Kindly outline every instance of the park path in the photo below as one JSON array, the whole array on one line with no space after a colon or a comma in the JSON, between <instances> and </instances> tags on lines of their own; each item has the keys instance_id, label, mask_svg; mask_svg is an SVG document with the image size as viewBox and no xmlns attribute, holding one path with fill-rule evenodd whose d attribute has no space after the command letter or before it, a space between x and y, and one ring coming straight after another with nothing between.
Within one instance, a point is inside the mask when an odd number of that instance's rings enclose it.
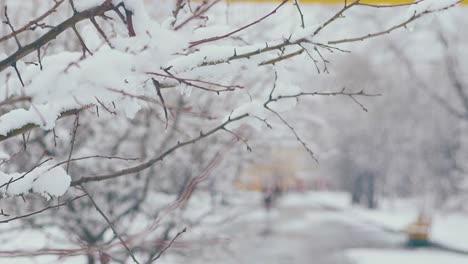
<instances>
[{"instance_id":1,"label":"park path","mask_svg":"<svg viewBox=\"0 0 468 264\"><path fill-rule=\"evenodd\" d=\"M350 213L344 210L338 210L324 207L317 204L282 204L280 200L276 206L267 214L260 204L250 205L249 213L225 226L220 232L224 237L229 237L230 243L218 246L214 246L204 252L200 263L214 263L261 264L349 264L345 254L346 250L356 248L403 248L405 237L401 234L388 233L374 226L365 224Z\"/></svg>"}]
</instances>

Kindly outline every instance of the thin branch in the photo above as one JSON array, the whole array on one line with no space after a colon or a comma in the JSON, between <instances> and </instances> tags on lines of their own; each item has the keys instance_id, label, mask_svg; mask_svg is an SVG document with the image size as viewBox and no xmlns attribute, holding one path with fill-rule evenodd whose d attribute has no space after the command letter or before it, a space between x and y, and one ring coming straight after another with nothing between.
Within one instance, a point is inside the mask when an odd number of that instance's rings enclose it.
<instances>
[{"instance_id":1,"label":"thin branch","mask_svg":"<svg viewBox=\"0 0 468 264\"><path fill-rule=\"evenodd\" d=\"M65 0L56 0L54 6L50 9L45 12L40 16L33 20L32 20L20 28L16 29L17 30L13 33L0 37L0 42L2 42L11 38L14 37L19 34L30 29L31 27L32 26L38 24L39 21L41 21L56 11L57 9Z\"/></svg>"},{"instance_id":2,"label":"thin branch","mask_svg":"<svg viewBox=\"0 0 468 264\"><path fill-rule=\"evenodd\" d=\"M385 30L373 33L370 33L366 35L358 37L348 38L338 40L328 41L327 43L330 45L334 45L338 44L354 42L361 41L372 38L391 33L392 32L400 28L404 28L405 27L412 22L421 17L429 14L439 12L453 7L457 5L462 1L460 0L455 3L448 6L437 9L431 10L426 10L420 13L414 13L411 17L404 21Z\"/></svg>"},{"instance_id":3,"label":"thin branch","mask_svg":"<svg viewBox=\"0 0 468 264\"><path fill-rule=\"evenodd\" d=\"M14 69L17 75L18 79L19 79L22 86L23 87L25 87L25 85L22 78L20 73L17 67L16 62L13 64L12 65L12 66Z\"/></svg>"},{"instance_id":4,"label":"thin branch","mask_svg":"<svg viewBox=\"0 0 468 264\"><path fill-rule=\"evenodd\" d=\"M83 57L85 57L85 52L87 51L90 55L94 55L93 54L89 49L81 36L77 29L75 25L73 25L72 28L80 43L82 47L83 51Z\"/></svg>"},{"instance_id":5,"label":"thin branch","mask_svg":"<svg viewBox=\"0 0 468 264\"><path fill-rule=\"evenodd\" d=\"M12 221L20 219L25 218L42 213L43 212L52 209L61 207L65 205L67 205L78 199L83 198L81 197L87 196L87 194L83 194L65 202L55 205L46 207L37 211L27 214L19 216L14 217L9 219L0 221L0 224L4 223L8 223Z\"/></svg>"},{"instance_id":6,"label":"thin branch","mask_svg":"<svg viewBox=\"0 0 468 264\"><path fill-rule=\"evenodd\" d=\"M182 229L184 230L179 231L176 235L165 248L162 249L157 256L152 259L151 259L150 263L154 262L155 261L161 257L167 249L171 247L171 246L177 238L181 235L186 232L186 228Z\"/></svg>"},{"instance_id":7,"label":"thin branch","mask_svg":"<svg viewBox=\"0 0 468 264\"><path fill-rule=\"evenodd\" d=\"M370 97L381 96L381 94L371 94L367 93L363 90L356 92L349 92L344 88L343 87L340 91L334 92L302 92L292 95L280 95L276 97L271 99L268 103L288 98L298 98L304 96L361 96Z\"/></svg>"},{"instance_id":8,"label":"thin branch","mask_svg":"<svg viewBox=\"0 0 468 264\"><path fill-rule=\"evenodd\" d=\"M301 144L306 151L308 152L310 157L316 162L318 162L318 160L315 156L314 152L308 147L304 140L299 136L294 127L287 122L279 113L273 110L266 105L265 104L265 108L271 112L285 125L286 125L296 138Z\"/></svg>"},{"instance_id":9,"label":"thin branch","mask_svg":"<svg viewBox=\"0 0 468 264\"><path fill-rule=\"evenodd\" d=\"M16 43L18 47L18 49L21 49L22 46L18 38L18 34L15 30L9 18L8 13L8 6L5 6L4 9L4 15L6 19L7 20L3 22L6 24L7 24L10 29L12 33L11 33L14 38Z\"/></svg>"},{"instance_id":10,"label":"thin branch","mask_svg":"<svg viewBox=\"0 0 468 264\"><path fill-rule=\"evenodd\" d=\"M308 49L303 46L302 44L297 44L304 49L307 55L313 62L316 68L318 74L320 74L320 69L318 65L318 60L316 60L308 50Z\"/></svg>"},{"instance_id":11,"label":"thin branch","mask_svg":"<svg viewBox=\"0 0 468 264\"><path fill-rule=\"evenodd\" d=\"M79 127L79 113L77 113L75 119L73 126L73 130L72 134L71 145L67 161L66 169L67 175L69 172L70 161L71 159L75 143L76 136L78 127Z\"/></svg>"},{"instance_id":12,"label":"thin branch","mask_svg":"<svg viewBox=\"0 0 468 264\"><path fill-rule=\"evenodd\" d=\"M206 12L210 9L216 4L222 1L220 0L215 0L210 4L205 7L206 8L202 8L201 9L202 5L197 8L196 12L190 17L188 18L180 24L178 26L174 27L175 32L187 24L192 20L198 17Z\"/></svg>"},{"instance_id":13,"label":"thin branch","mask_svg":"<svg viewBox=\"0 0 468 264\"><path fill-rule=\"evenodd\" d=\"M93 158L106 159L112 160L113 159L117 160L130 161L135 161L140 159L138 158L129 158L113 156L94 155L90 155L92 156L86 156L77 158L69 159L66 160L58 163L53 166L52 168L65 164L69 162L79 161Z\"/></svg>"},{"instance_id":14,"label":"thin branch","mask_svg":"<svg viewBox=\"0 0 468 264\"><path fill-rule=\"evenodd\" d=\"M234 132L226 128L224 130L229 133L235 137L237 138L235 139L242 141L246 147L249 152L252 152L252 149L248 143L247 139L246 139Z\"/></svg>"},{"instance_id":15,"label":"thin branch","mask_svg":"<svg viewBox=\"0 0 468 264\"><path fill-rule=\"evenodd\" d=\"M359 3L359 0L357 0L352 3L348 5L349 4L345 3L345 6L326 21L313 32L312 37L315 36L319 33L330 24L343 15L345 11L346 11Z\"/></svg>"},{"instance_id":16,"label":"thin branch","mask_svg":"<svg viewBox=\"0 0 468 264\"><path fill-rule=\"evenodd\" d=\"M165 129L167 129L169 121L168 117L168 113L166 105L160 89L160 85L161 86L159 82L153 78L152 77L152 81L155 88L158 96L161 101L161 102L163 106L164 113L166 121L165 125Z\"/></svg>"},{"instance_id":17,"label":"thin branch","mask_svg":"<svg viewBox=\"0 0 468 264\"><path fill-rule=\"evenodd\" d=\"M201 44L202 44L215 41L226 38L230 36L246 29L250 27L259 23L265 19L276 13L278 9L282 7L283 5L289 1L290 0L283 0L280 5L279 5L272 11L266 15L246 25L228 33L222 35L204 39L199 40L190 42L189 48L192 48Z\"/></svg>"},{"instance_id":18,"label":"thin branch","mask_svg":"<svg viewBox=\"0 0 468 264\"><path fill-rule=\"evenodd\" d=\"M86 194L91 202L95 208L101 215L106 221L110 227L114 234L120 241L122 244L126 249L135 263L139 264L138 260L137 260L132 251L125 242L121 236L120 236L115 227L106 215L100 208L92 197L89 193L84 187L85 186L80 186L80 190L81 188Z\"/></svg>"},{"instance_id":19,"label":"thin branch","mask_svg":"<svg viewBox=\"0 0 468 264\"><path fill-rule=\"evenodd\" d=\"M109 47L114 48L109 39L103 30L99 25L96 20L95 17L91 17L90 19L92 23L98 32L106 42L109 46Z\"/></svg>"},{"instance_id":20,"label":"thin branch","mask_svg":"<svg viewBox=\"0 0 468 264\"><path fill-rule=\"evenodd\" d=\"M61 23L46 33L35 41L27 45L23 46L18 50L14 53L0 62L0 72L4 71L7 68L14 65L18 61L29 54L36 51L40 47L45 45L51 41L57 38L57 36L78 23L78 22L98 16L103 15L106 11L112 10L113 6L111 5L101 5L78 13Z\"/></svg>"},{"instance_id":21,"label":"thin branch","mask_svg":"<svg viewBox=\"0 0 468 264\"><path fill-rule=\"evenodd\" d=\"M368 109L360 102L352 95L348 95L348 97L352 99L356 104L360 106L363 111L368 112Z\"/></svg>"},{"instance_id":22,"label":"thin branch","mask_svg":"<svg viewBox=\"0 0 468 264\"><path fill-rule=\"evenodd\" d=\"M328 65L329 61L327 60L326 60L317 47L314 47L315 52L318 54L321 59L323 63L323 68L324 66L323 70L325 73L329 73L328 69Z\"/></svg>"},{"instance_id":23,"label":"thin branch","mask_svg":"<svg viewBox=\"0 0 468 264\"><path fill-rule=\"evenodd\" d=\"M136 34L134 27L133 18L133 13L129 10L125 8L125 13L126 17L127 27L129 35L129 37L133 37L137 35Z\"/></svg>"},{"instance_id":24,"label":"thin branch","mask_svg":"<svg viewBox=\"0 0 468 264\"><path fill-rule=\"evenodd\" d=\"M408 3L390 4L377 4L363 3L359 3L360 6L364 6L376 8L390 8L406 6L415 5L425 0L419 0L412 2Z\"/></svg>"},{"instance_id":25,"label":"thin branch","mask_svg":"<svg viewBox=\"0 0 468 264\"><path fill-rule=\"evenodd\" d=\"M41 49L40 46L37 50L37 57L41 72L43 69L41 54Z\"/></svg>"},{"instance_id":26,"label":"thin branch","mask_svg":"<svg viewBox=\"0 0 468 264\"><path fill-rule=\"evenodd\" d=\"M171 22L171 26L174 27L174 26L177 21L178 15L181 10L182 10L185 5L185 4L184 0L177 0L175 7L175 8L172 13L173 13L173 18L175 19Z\"/></svg>"},{"instance_id":27,"label":"thin branch","mask_svg":"<svg viewBox=\"0 0 468 264\"><path fill-rule=\"evenodd\" d=\"M243 86L235 85L225 85L208 81L201 80L188 78L178 77L170 73L168 69L164 69L164 71L168 74L163 74L155 72L146 72L146 74L158 76L173 79L181 83L200 89L213 92L218 92L216 93L223 92L232 91L236 89L240 89L244 88ZM211 89L194 83L198 83L225 88L220 90Z\"/></svg>"},{"instance_id":28,"label":"thin branch","mask_svg":"<svg viewBox=\"0 0 468 264\"><path fill-rule=\"evenodd\" d=\"M284 55L278 57L267 61L262 62L257 65L261 66L264 65L273 64L273 65L278 62L300 55L304 52L304 49L300 49L300 50Z\"/></svg>"},{"instance_id":29,"label":"thin branch","mask_svg":"<svg viewBox=\"0 0 468 264\"><path fill-rule=\"evenodd\" d=\"M139 172L149 168L156 163L163 160L166 157L177 150L185 146L192 144L212 135L221 130L224 130L227 125L233 122L240 120L249 116L248 113L240 116L227 120L218 126L212 129L205 133L201 132L199 136L183 142L179 142L158 156L136 166L131 167L107 174L95 176L86 177L82 177L74 181L72 181L71 186L75 186L83 184L83 183L99 181L111 179Z\"/></svg>"},{"instance_id":30,"label":"thin branch","mask_svg":"<svg viewBox=\"0 0 468 264\"><path fill-rule=\"evenodd\" d=\"M459 2L447 7L441 8L437 10L427 10L409 19L412 21L405 21L389 29L382 32L371 34L357 38L333 41L327 42L330 45L311 42L310 38L312 38L321 32L321 31L343 15L346 11L355 6L361 5L360 0L356 0L350 4L346 2L345 6L318 27L310 36L301 38L293 41L285 40L281 43L272 45L267 44L265 48L257 49L253 51L240 54L235 53L234 55L226 58L210 61L204 61L195 66L200 67L216 65L223 63L227 63L234 60L243 59L248 59L254 56L271 51L284 48L290 46L298 45L304 43L308 43L330 50L328 51L336 50L344 52L350 52L339 48L330 46L331 45L347 42L362 40L367 38L374 37L389 33L397 28L404 27L409 23L425 15L432 13L441 11L457 5ZM370 7L375 7L371 5L366 5Z\"/></svg>"},{"instance_id":31,"label":"thin branch","mask_svg":"<svg viewBox=\"0 0 468 264\"><path fill-rule=\"evenodd\" d=\"M301 21L301 27L304 28L305 28L304 17L304 16L301 9L299 4L299 0L294 0L294 4L296 7L299 13Z\"/></svg>"}]
</instances>

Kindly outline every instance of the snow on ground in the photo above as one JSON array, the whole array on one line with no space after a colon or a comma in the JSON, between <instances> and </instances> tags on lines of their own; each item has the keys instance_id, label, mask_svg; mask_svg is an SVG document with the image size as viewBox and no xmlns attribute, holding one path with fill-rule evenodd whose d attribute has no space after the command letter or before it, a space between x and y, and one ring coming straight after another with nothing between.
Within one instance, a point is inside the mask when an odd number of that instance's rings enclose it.
<instances>
[{"instance_id":1,"label":"snow on ground","mask_svg":"<svg viewBox=\"0 0 468 264\"><path fill-rule=\"evenodd\" d=\"M351 209L354 213L367 222L372 223L382 228L389 230L398 232L402 232L406 230L407 226L411 223L416 220L418 213L417 208L380 208L375 210L371 210L359 207L355 207Z\"/></svg>"},{"instance_id":2,"label":"snow on ground","mask_svg":"<svg viewBox=\"0 0 468 264\"><path fill-rule=\"evenodd\" d=\"M459 250L468 251L468 215L459 213L455 214L451 214L445 215L440 214L436 216L433 223L432 238L433 241L448 247Z\"/></svg>"},{"instance_id":3,"label":"snow on ground","mask_svg":"<svg viewBox=\"0 0 468 264\"><path fill-rule=\"evenodd\" d=\"M393 240L392 235L387 232L382 232L382 228L398 231L404 230L407 224L414 219L416 202L400 200L381 202L382 207L377 210L368 210L350 206L348 194L340 192L321 192L287 193L279 199L277 204L268 214L262 207L262 192L239 192L226 199L230 205L225 208L217 208L215 213L202 217L201 226L190 228L188 233L184 235L184 239L192 239L213 235L218 239L221 247L236 247L248 240L254 240L261 244L262 239L259 232L270 224L276 239L272 243L277 246L284 245L281 239L296 239L300 248L292 250L289 246L281 249L284 255L293 255L302 249L307 250L307 246L299 243L301 239L316 238L325 239L330 237L330 241L320 241L331 247L337 247L333 252L343 252L349 244L342 244L339 236L348 237L342 233L354 229L354 237L349 237L350 243L360 249L346 249L345 256L356 264L429 264L436 263L451 264L468 263L468 255L460 255L441 251L429 250L366 249L361 249L369 244L356 244L355 239L373 239L377 241L385 241L391 245L404 245L401 240L403 236L399 235ZM434 229L432 235L435 241L452 248L463 248L463 243L468 236L468 216L461 214L448 214L444 216L438 213L434 220ZM42 248L48 244L41 235L29 232L25 235L31 244L28 248ZM203 215L209 209L194 205L209 199L209 195L205 194L193 200L194 210ZM53 263L57 261L57 256L43 256L38 263ZM80 263L83 259L78 257L71 259L67 258L65 263ZM279 253L268 247L264 247L264 255ZM15 258L16 263L32 263L20 258ZM5 258L0 258L0 263L10 263L11 259ZM171 253L165 258L162 262L171 263ZM18 242L25 241L23 237L17 236ZM10 242L11 250L16 249L12 244L18 245ZM210 255L214 247L205 254ZM221 256L224 251L219 248ZM380 246L371 244L376 247Z\"/></svg>"},{"instance_id":4,"label":"snow on ground","mask_svg":"<svg viewBox=\"0 0 468 264\"><path fill-rule=\"evenodd\" d=\"M373 210L357 207L353 207L348 209L365 221L385 229L397 232L405 232L407 227L416 220L419 212L418 201L409 199L401 200L402 199L393 201L385 200L381 202L381 206L377 209ZM449 248L468 252L468 214L449 212L435 211L432 215L431 241Z\"/></svg>"},{"instance_id":5,"label":"snow on ground","mask_svg":"<svg viewBox=\"0 0 468 264\"><path fill-rule=\"evenodd\" d=\"M358 217L364 224L369 223L380 228L396 232L405 232L407 226L416 220L419 212L420 199L383 199L378 209L372 210L360 207L351 207L349 194L341 192L307 192L305 193L295 193L287 194L281 201L281 205L289 207L321 206L327 208L334 208L347 212L338 214L334 212L326 213L321 212L319 219L323 220L327 218L332 219L343 218L345 215ZM431 238L432 241L446 247L457 250L468 251L468 214L458 213L451 213L436 211L433 215L432 221ZM299 228L304 222L301 221L292 222L288 228L295 229ZM318 219L313 212L306 215L309 220Z\"/></svg>"},{"instance_id":6,"label":"snow on ground","mask_svg":"<svg viewBox=\"0 0 468 264\"><path fill-rule=\"evenodd\" d=\"M451 253L427 250L386 250L364 249L347 250L347 255L354 264L443 264L464 264L468 263L468 256Z\"/></svg>"},{"instance_id":7,"label":"snow on ground","mask_svg":"<svg viewBox=\"0 0 468 264\"><path fill-rule=\"evenodd\" d=\"M281 201L281 205L286 206L300 206L315 205L332 208L338 209L342 209L349 208L350 205L349 200L349 194L342 192L307 192L303 193L290 193L285 196Z\"/></svg>"}]
</instances>

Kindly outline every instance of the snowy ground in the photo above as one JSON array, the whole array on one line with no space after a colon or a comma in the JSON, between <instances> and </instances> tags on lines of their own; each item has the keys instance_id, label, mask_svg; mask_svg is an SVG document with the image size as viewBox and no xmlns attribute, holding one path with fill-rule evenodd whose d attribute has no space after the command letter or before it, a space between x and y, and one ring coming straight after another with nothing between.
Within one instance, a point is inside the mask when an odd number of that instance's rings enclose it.
<instances>
[{"instance_id":1,"label":"snowy ground","mask_svg":"<svg viewBox=\"0 0 468 264\"><path fill-rule=\"evenodd\" d=\"M468 254L455 254L450 252L432 248L421 250L412 250L405 248L406 236L401 230L414 219L411 202L403 202L383 203L382 209L371 211L350 206L348 195L342 193L311 192L302 194L295 193L285 194L271 212L267 213L262 206L260 193L239 193L227 199L230 204L222 208L218 208L215 213L205 218L202 224L189 230L178 242L199 241L217 241L213 243L190 243L188 247L172 247L158 262L165 264L191 263L195 264L226 263L263 263L276 264L289 263L300 264L305 263L324 264L455 264L468 263ZM468 224L468 217L463 215L447 215L443 218L440 213L434 221L433 237L447 246L458 246L463 248L463 238L467 237L464 232ZM60 259L44 256L40 262L33 262L26 258L0 258L0 263L84 263L82 257ZM36 248L41 239L33 233L18 235L16 240L28 241L28 248ZM2 249L6 250L7 242L12 240L2 240Z\"/></svg>"},{"instance_id":2,"label":"snowy ground","mask_svg":"<svg viewBox=\"0 0 468 264\"><path fill-rule=\"evenodd\" d=\"M438 264L464 264L468 263L468 257L466 256L451 253L428 250L417 250L413 251L409 250L379 250L359 249L347 251L347 254L353 263L362 264Z\"/></svg>"},{"instance_id":3,"label":"snowy ground","mask_svg":"<svg viewBox=\"0 0 468 264\"><path fill-rule=\"evenodd\" d=\"M391 206L385 206L380 210L371 211L350 206L348 194L340 193L310 193L302 194L289 194L282 198L276 209L267 214L257 202L262 198L257 194L249 194L248 203L237 201L237 205L250 206L250 210L220 230L220 234L229 238L229 243L211 248L202 255L197 249L185 256L196 260L192 263L304 263L325 264L427 264L440 263L455 264L468 263L468 255L458 254L433 248L421 250L413 250L405 248L406 237L402 230L416 217L411 202L393 202ZM463 228L468 217L449 215L444 218L435 218L434 236L439 238L446 237L447 245L456 244L458 239L463 239L463 234L456 236L452 233L447 233L450 228ZM167 263L183 263L186 258L175 260L171 257L166 259Z\"/></svg>"},{"instance_id":4,"label":"snowy ground","mask_svg":"<svg viewBox=\"0 0 468 264\"><path fill-rule=\"evenodd\" d=\"M409 200L403 201L384 201L379 209L375 210L369 210L361 208L351 208L352 212L368 222L376 225L388 230L398 232L404 232L409 224L416 220L418 212L417 202ZM468 252L468 215L462 213L434 211L432 215L431 241L442 246L457 250Z\"/></svg>"},{"instance_id":5,"label":"snowy ground","mask_svg":"<svg viewBox=\"0 0 468 264\"><path fill-rule=\"evenodd\" d=\"M310 193L306 194L289 194L281 199L276 207L268 214L261 206L261 197L257 194L248 194L247 203L239 203L249 208L245 213L218 230L218 234L230 241L208 248L195 248L190 252L184 251L185 256L178 259L171 256L163 259L164 263L170 264L177 263L186 263L187 259L196 264L201 263L268 263L272 264L291 263L300 264L304 263L327 264L350 264L351 259L346 255L347 251L356 248L371 248L400 249L404 244L404 236L400 234L390 233L372 225L366 224L359 218L352 215L350 211L334 208L338 206L345 208L347 197L342 194L318 193Z\"/></svg>"},{"instance_id":6,"label":"snowy ground","mask_svg":"<svg viewBox=\"0 0 468 264\"><path fill-rule=\"evenodd\" d=\"M403 234L407 226L416 219L418 212L418 201L412 200L383 200L379 209L375 210L370 210L357 207L351 207L348 195L341 193L312 193L307 195L308 199L316 201L328 207L343 210L348 214L359 218L362 223L367 223L385 230ZM436 250L380 249L348 249L345 254L353 263L364 264L409 263L414 264L425 263L423 264L442 263L454 264L468 263L468 254L457 254L445 251ZM431 236L432 241L442 247L456 251L468 251L468 215L460 213L434 212ZM294 196L289 199L289 203L298 197Z\"/></svg>"}]
</instances>

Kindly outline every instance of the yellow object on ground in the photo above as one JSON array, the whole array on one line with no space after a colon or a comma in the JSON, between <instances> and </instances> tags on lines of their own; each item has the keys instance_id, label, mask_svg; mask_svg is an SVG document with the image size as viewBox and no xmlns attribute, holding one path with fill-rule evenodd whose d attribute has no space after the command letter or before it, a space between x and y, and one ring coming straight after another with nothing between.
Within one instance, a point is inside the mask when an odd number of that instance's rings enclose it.
<instances>
[{"instance_id":1,"label":"yellow object on ground","mask_svg":"<svg viewBox=\"0 0 468 264\"><path fill-rule=\"evenodd\" d=\"M429 237L431 225L431 221L429 216L420 213L416 222L409 225L406 231L409 240L412 241L428 242L429 241Z\"/></svg>"}]
</instances>

